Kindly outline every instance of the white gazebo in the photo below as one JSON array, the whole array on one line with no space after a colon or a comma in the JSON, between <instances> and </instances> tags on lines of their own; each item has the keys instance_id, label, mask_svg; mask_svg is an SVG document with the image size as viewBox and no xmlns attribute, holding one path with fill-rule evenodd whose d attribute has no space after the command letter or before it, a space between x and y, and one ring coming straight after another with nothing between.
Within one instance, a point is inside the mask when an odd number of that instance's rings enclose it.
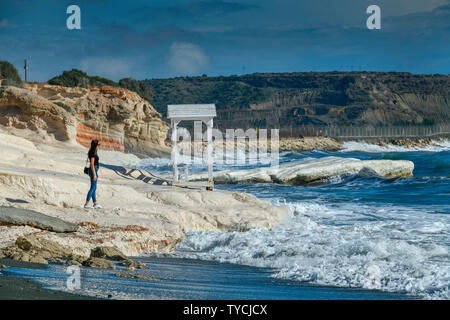
<instances>
[{"instance_id":1,"label":"white gazebo","mask_svg":"<svg viewBox=\"0 0 450 320\"><path fill-rule=\"evenodd\" d=\"M213 190L213 151L212 138L213 118L216 117L216 108L215 104L182 104L178 105L168 105L167 116L171 121L172 137L172 150L173 174L173 185L178 185L178 177L177 158L178 154L177 147L177 126L182 121L201 121L206 124L207 132L207 153L208 175L208 180L206 188L208 190Z\"/></svg>"}]
</instances>

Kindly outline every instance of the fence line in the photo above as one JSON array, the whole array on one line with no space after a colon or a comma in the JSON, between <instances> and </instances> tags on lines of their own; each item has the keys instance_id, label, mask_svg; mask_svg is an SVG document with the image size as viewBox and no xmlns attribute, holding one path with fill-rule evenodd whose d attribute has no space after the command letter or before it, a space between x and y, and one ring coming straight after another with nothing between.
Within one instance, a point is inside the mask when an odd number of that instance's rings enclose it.
<instances>
[{"instance_id":1,"label":"fence line","mask_svg":"<svg viewBox=\"0 0 450 320\"><path fill-rule=\"evenodd\" d=\"M388 126L315 126L311 125L301 126L284 126L279 129L279 137L282 137L323 136L335 138L353 138L357 139L362 138L411 138L428 137L450 135L450 123L445 124L427 125ZM193 127L186 127L187 128L193 138ZM226 129L219 127L224 135ZM256 129L255 127L251 128L247 126L242 129ZM270 129L278 129L276 128L267 128L270 135ZM171 131L170 129L167 136L170 137Z\"/></svg>"},{"instance_id":2,"label":"fence line","mask_svg":"<svg viewBox=\"0 0 450 320\"><path fill-rule=\"evenodd\" d=\"M294 126L281 128L279 133L280 137L320 136L326 136L336 138L368 138L411 137L427 137L443 135L450 135L450 122L449 124L425 125L395 126L382 126L378 127L364 126Z\"/></svg>"}]
</instances>

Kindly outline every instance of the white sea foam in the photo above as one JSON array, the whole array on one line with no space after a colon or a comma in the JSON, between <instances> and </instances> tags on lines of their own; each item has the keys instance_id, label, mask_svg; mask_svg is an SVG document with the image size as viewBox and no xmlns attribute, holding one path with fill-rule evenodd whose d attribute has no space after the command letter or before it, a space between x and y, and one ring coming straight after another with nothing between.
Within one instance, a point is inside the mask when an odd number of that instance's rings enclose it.
<instances>
[{"instance_id":1,"label":"white sea foam","mask_svg":"<svg viewBox=\"0 0 450 320\"><path fill-rule=\"evenodd\" d=\"M243 232L234 232L230 233L189 231L178 246L173 256L211 260L247 265L274 268L273 277L304 281L314 284L357 288L376 289L393 292L408 293L430 299L450 299L450 262L449 253L450 215L434 213L432 209L425 206L405 207L387 204L370 205L356 202L332 204L319 197L315 202L289 202L282 199L271 200L275 204L288 206L295 214L290 222L275 226L270 230L261 228ZM345 142L343 152L359 151L370 152L413 151L404 147L391 146L387 148L358 142ZM171 166L170 159L149 159L141 163L154 168ZM430 147L421 151L437 152L450 149L450 144L447 140L438 147ZM290 153L282 153L281 157L282 161L289 157ZM304 161L308 159L296 159L292 161Z\"/></svg>"},{"instance_id":2,"label":"white sea foam","mask_svg":"<svg viewBox=\"0 0 450 320\"><path fill-rule=\"evenodd\" d=\"M365 152L369 153L390 152L410 152L417 151L438 152L450 150L450 140L446 140L442 141L432 141L433 145L431 145L424 147L416 147L408 148L404 146L396 146L388 143L385 147L377 145L364 142L348 141L343 143L343 149L339 152Z\"/></svg>"},{"instance_id":3,"label":"white sea foam","mask_svg":"<svg viewBox=\"0 0 450 320\"><path fill-rule=\"evenodd\" d=\"M448 215L426 214L426 208L360 206L354 203L332 208L323 204L307 202L291 203L282 201L277 203L290 207L295 214L291 221L275 227L271 230L260 228L244 232L229 233L189 231L175 251L176 256L221 261L254 266L275 268L274 277L303 281L315 284L345 287L373 289L417 295L431 299L449 299L450 268L448 235L450 231Z\"/></svg>"}]
</instances>

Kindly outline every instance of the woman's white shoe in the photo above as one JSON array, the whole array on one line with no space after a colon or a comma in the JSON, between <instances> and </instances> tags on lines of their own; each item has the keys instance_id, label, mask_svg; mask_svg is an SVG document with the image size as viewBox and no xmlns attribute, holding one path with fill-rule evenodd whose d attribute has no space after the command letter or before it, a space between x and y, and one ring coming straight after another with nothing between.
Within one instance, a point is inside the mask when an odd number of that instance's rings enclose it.
<instances>
[{"instance_id":1,"label":"woman's white shoe","mask_svg":"<svg viewBox=\"0 0 450 320\"><path fill-rule=\"evenodd\" d=\"M86 204L85 203L84 208L91 209L95 207L91 205L93 204Z\"/></svg>"},{"instance_id":2,"label":"woman's white shoe","mask_svg":"<svg viewBox=\"0 0 450 320\"><path fill-rule=\"evenodd\" d=\"M103 207L101 205L97 204L92 207L96 209L100 209Z\"/></svg>"}]
</instances>

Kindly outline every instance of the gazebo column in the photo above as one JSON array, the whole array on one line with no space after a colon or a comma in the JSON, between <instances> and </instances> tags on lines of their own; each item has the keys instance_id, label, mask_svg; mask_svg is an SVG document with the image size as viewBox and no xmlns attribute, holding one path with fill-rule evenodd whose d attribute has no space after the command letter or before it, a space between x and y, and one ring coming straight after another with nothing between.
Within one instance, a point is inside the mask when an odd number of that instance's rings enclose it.
<instances>
[{"instance_id":1,"label":"gazebo column","mask_svg":"<svg viewBox=\"0 0 450 320\"><path fill-rule=\"evenodd\" d=\"M208 190L212 190L213 188L213 152L212 137L213 121L212 117L205 122L207 127L207 154L208 174L208 181L206 189Z\"/></svg>"},{"instance_id":2,"label":"gazebo column","mask_svg":"<svg viewBox=\"0 0 450 320\"><path fill-rule=\"evenodd\" d=\"M173 167L173 179L172 186L180 186L180 184L177 163L178 165L178 151L177 144L178 136L177 127L180 122L185 121L200 121L204 123L207 129L206 134L207 146L206 155L208 167L208 181L206 185L206 190L213 190L213 165L214 161L213 156L213 143L212 139L213 131L213 118L217 116L215 104L182 104L178 105L167 105L167 118L171 120L171 124L172 134L171 138L172 142L172 147L171 156ZM202 158L201 162L204 163L205 156L203 150L202 152ZM203 129L201 130L202 141L205 141ZM194 137L194 150L196 143ZM197 155L194 151L194 158ZM195 159L193 163L197 163Z\"/></svg>"},{"instance_id":3,"label":"gazebo column","mask_svg":"<svg viewBox=\"0 0 450 320\"><path fill-rule=\"evenodd\" d=\"M178 137L177 136L177 125L180 122L172 119L171 121L172 133L172 145L171 158L173 165L173 185L178 184L178 170L177 163L178 158L177 141Z\"/></svg>"}]
</instances>

